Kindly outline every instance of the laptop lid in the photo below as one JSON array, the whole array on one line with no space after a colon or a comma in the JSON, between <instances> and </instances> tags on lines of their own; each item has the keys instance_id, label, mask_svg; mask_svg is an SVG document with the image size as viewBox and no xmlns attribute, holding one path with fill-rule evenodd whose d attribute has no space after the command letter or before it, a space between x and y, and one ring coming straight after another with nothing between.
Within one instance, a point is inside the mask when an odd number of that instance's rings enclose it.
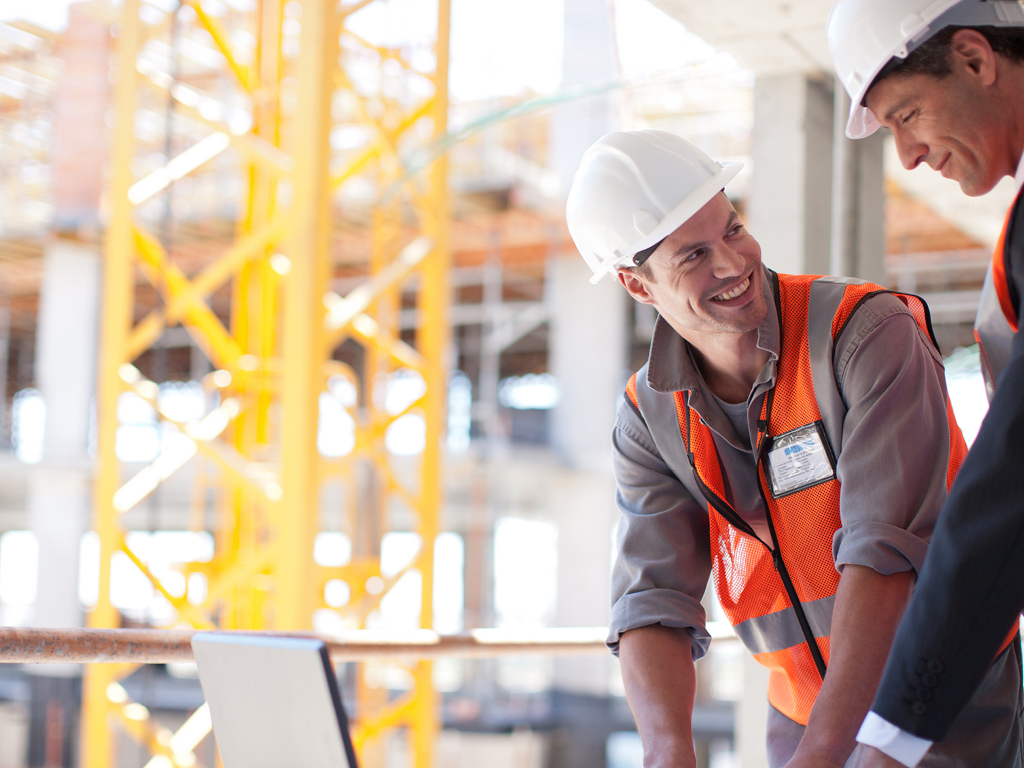
<instances>
[{"instance_id":1,"label":"laptop lid","mask_svg":"<svg viewBox=\"0 0 1024 768\"><path fill-rule=\"evenodd\" d=\"M357 763L335 676L324 643L314 639L216 633L196 633L191 641L203 691L210 708L214 734L225 768L357 768Z\"/></svg>"}]
</instances>

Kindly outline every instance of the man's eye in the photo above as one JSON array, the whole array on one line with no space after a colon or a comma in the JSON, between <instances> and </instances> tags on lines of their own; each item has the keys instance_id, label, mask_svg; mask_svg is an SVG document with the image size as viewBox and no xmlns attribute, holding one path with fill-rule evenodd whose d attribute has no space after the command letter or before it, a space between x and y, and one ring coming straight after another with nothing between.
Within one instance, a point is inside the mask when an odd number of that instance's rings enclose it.
<instances>
[{"instance_id":1,"label":"man's eye","mask_svg":"<svg viewBox=\"0 0 1024 768\"><path fill-rule=\"evenodd\" d=\"M907 124L917 113L917 109L900 118L901 124Z\"/></svg>"},{"instance_id":2,"label":"man's eye","mask_svg":"<svg viewBox=\"0 0 1024 768\"><path fill-rule=\"evenodd\" d=\"M737 224L729 231L729 235L732 236L739 234L745 227L741 224Z\"/></svg>"},{"instance_id":3,"label":"man's eye","mask_svg":"<svg viewBox=\"0 0 1024 768\"><path fill-rule=\"evenodd\" d=\"M703 255L706 249L698 249L687 256L683 259L683 263L690 262Z\"/></svg>"}]
</instances>

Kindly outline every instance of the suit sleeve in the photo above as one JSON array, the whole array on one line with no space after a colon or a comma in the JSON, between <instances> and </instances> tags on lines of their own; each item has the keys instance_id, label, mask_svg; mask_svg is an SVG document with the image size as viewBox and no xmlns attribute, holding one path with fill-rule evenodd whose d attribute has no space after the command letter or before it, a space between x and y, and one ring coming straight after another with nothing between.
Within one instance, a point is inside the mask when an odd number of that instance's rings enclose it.
<instances>
[{"instance_id":1,"label":"suit sleeve","mask_svg":"<svg viewBox=\"0 0 1024 768\"><path fill-rule=\"evenodd\" d=\"M944 738L958 713L974 693L1024 604L1024 336L1020 332L1014 338L1011 360L999 381L995 397L937 523L915 592L901 623L872 708L879 715L908 732L935 742ZM1024 295L1024 205L1018 199L1008 235L1009 245L1008 273L1013 277L1016 296Z\"/></svg>"}]
</instances>

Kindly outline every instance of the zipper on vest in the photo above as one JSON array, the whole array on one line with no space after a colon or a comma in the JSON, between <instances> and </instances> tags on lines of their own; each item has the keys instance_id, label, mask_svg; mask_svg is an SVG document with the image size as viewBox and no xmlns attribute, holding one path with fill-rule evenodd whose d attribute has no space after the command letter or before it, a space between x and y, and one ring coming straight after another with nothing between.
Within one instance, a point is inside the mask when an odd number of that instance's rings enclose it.
<instances>
[{"instance_id":1,"label":"zipper on vest","mask_svg":"<svg viewBox=\"0 0 1024 768\"><path fill-rule=\"evenodd\" d=\"M772 551L773 564L780 577L789 598L820 677L824 680L827 667L796 590L782 556L771 512L759 478L758 479L758 489L764 506L769 529L774 547Z\"/></svg>"}]
</instances>

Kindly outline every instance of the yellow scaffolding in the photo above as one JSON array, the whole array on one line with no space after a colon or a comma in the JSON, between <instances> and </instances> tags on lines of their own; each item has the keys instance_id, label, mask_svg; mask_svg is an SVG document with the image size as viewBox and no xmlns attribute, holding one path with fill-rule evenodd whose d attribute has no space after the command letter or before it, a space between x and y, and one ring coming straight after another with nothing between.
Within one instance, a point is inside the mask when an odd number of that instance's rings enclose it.
<instances>
[{"instance_id":1,"label":"yellow scaffolding","mask_svg":"<svg viewBox=\"0 0 1024 768\"><path fill-rule=\"evenodd\" d=\"M419 148L441 145L447 131L449 0L439 1L434 72L420 74L397 49L371 44L346 28L346 18L378 0L339 5L334 0L261 0L241 21L256 46L242 57L228 24L199 0L185 0L177 18L154 19L154 7L124 0L119 30L109 223L105 246L101 358L97 402L99 469L95 485L95 524L101 547L98 603L88 617L91 628L117 627L122 620L110 597L111 561L125 554L175 609L177 626L291 630L312 629L314 611L328 609L323 590L329 580L347 581L352 599L339 611L349 626L361 626L395 582L414 568L422 575L420 626L432 626L434 541L439 527L448 333L449 210L446 159L434 158L424 174L409 173L401 158ZM206 594L180 593L160 581L127 543L122 517L197 454L215 470L219 504L213 561L183 565L186 577L200 572L207 580ZM238 159L245 187L234 240L220 255L190 275L139 216L139 206L224 152ZM195 765L194 748L209 731L209 717L202 708L175 734L164 729L119 685L134 664L89 665L83 699L83 766L105 768L116 765L115 733L125 733L149 748L152 768ZM439 715L430 660L411 663L413 690L392 701L360 676L356 737L366 768L381 764L380 736L399 727L408 735L416 768L431 767ZM183 424L162 408L158 385L132 365L169 327L182 325L217 369L203 381L214 407L199 421ZM378 202L371 215L372 253L365 280L343 297L332 291L332 201L342 185L358 176L374 184ZM358 464L378 491L358 497L350 510L351 528L368 525L377 534L369 549L356 547L349 565L323 568L313 561L323 480L351 476ZM143 92L172 100L175 111L206 131L191 147L139 179L132 171L139 144L137 112ZM220 98L157 67L143 53L153 38L182 23L200 29L222 59ZM119 400L128 391L144 398L182 436L133 477L124 478L116 450ZM318 403L333 376L344 377L360 394L351 414L356 424L354 450L345 457L326 459L318 451ZM415 513L421 544L418 556L398 574L381 574L379 545L391 496ZM387 427L409 412L422 416L426 442L412 482L398 473L384 443ZM353 50L394 76L432 81L432 92L413 102L408 95L356 87L345 63ZM424 395L397 414L388 412L379 391L399 369L417 372L426 386ZM330 133L339 120L358 118L372 136L368 145L346 156L332 156ZM366 362L361 373L333 358L346 338L361 344ZM419 317L414 340L402 340L397 316L412 301ZM136 297L139 275L160 295L161 305L143 314ZM232 316L224 323L211 305L212 294L229 286ZM252 106L247 121L222 96L226 90Z\"/></svg>"}]
</instances>

